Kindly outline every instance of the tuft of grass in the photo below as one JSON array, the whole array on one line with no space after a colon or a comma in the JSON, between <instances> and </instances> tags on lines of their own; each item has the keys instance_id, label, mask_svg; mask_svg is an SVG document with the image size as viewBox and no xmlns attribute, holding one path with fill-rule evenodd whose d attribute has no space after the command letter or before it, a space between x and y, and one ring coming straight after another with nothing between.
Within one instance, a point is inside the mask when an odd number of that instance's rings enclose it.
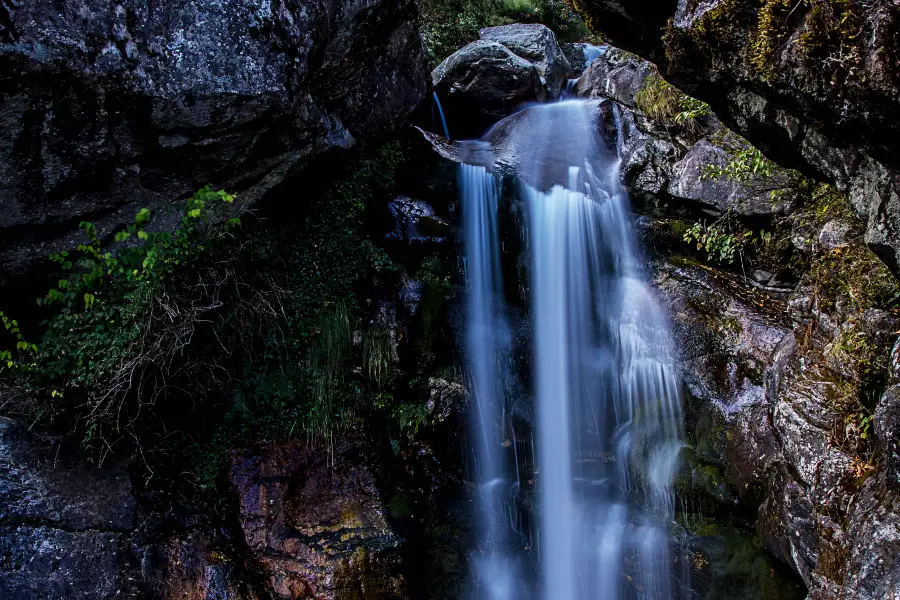
<instances>
[{"instance_id":1,"label":"tuft of grass","mask_svg":"<svg viewBox=\"0 0 900 600\"><path fill-rule=\"evenodd\" d=\"M674 124L674 119L681 109L680 101L683 95L679 90L667 82L657 74L652 74L645 82L642 88L635 96L635 105L637 109L650 119L666 124Z\"/></svg>"}]
</instances>

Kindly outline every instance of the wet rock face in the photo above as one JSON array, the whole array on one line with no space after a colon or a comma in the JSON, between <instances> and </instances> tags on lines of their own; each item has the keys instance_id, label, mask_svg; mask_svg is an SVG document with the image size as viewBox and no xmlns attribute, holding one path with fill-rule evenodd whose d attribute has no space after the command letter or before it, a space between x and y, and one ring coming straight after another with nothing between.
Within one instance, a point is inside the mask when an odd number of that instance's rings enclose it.
<instances>
[{"instance_id":1,"label":"wet rock face","mask_svg":"<svg viewBox=\"0 0 900 600\"><path fill-rule=\"evenodd\" d=\"M511 113L525 102L542 101L547 97L538 69L527 60L518 56L504 46L496 42L480 40L466 46L449 57L431 73L435 89L442 101L449 125L454 137L470 137L480 135L487 127Z\"/></svg>"},{"instance_id":2,"label":"wet rock face","mask_svg":"<svg viewBox=\"0 0 900 600\"><path fill-rule=\"evenodd\" d=\"M67 462L66 454L32 436L22 424L0 418L0 558L0 597L11 600L38 598L75 598L87 600L101 600L119 597L118 575L122 567L121 557L128 546L128 533L134 525L135 504L127 474L117 469L92 469Z\"/></svg>"},{"instance_id":3,"label":"wet rock face","mask_svg":"<svg viewBox=\"0 0 900 600\"><path fill-rule=\"evenodd\" d=\"M751 217L772 215L773 210L768 192L755 189L754 182L746 182L732 181L726 178L708 178L703 176L703 171L706 165L725 166L730 158L725 150L706 140L699 140L673 168L673 175L668 188L669 195L696 202L719 213L723 213L731 209L738 215Z\"/></svg>"},{"instance_id":4,"label":"wet rock face","mask_svg":"<svg viewBox=\"0 0 900 600\"><path fill-rule=\"evenodd\" d=\"M599 57L591 62L580 77L576 86L576 93L579 97L595 99L600 98L610 98L628 107L633 108L635 96L640 92L651 72L650 63L636 58L620 49L608 47L606 51Z\"/></svg>"},{"instance_id":5,"label":"wet rock face","mask_svg":"<svg viewBox=\"0 0 900 600\"><path fill-rule=\"evenodd\" d=\"M276 598L292 599L300 597L341 600L355 598L373 600L406 597L404 578L399 573L400 558L398 547L402 540L387 522L387 515L375 484L372 461L377 452L371 446L371 440L356 439L349 435L334 445L332 453L300 444L274 446L236 454L232 460L230 478L239 500L239 518L250 553L268 574L270 588Z\"/></svg>"},{"instance_id":6,"label":"wet rock face","mask_svg":"<svg viewBox=\"0 0 900 600\"><path fill-rule=\"evenodd\" d=\"M729 1L649 0L637 2L614 0L580 0L579 6L595 28L602 31L612 43L656 62L667 79L691 95L709 102L726 125L752 142L774 160L828 180L851 191L856 211L866 224L866 241L897 274L900 245L900 134L900 71L897 66L900 10L893 0L797 5Z\"/></svg>"},{"instance_id":7,"label":"wet rock face","mask_svg":"<svg viewBox=\"0 0 900 600\"><path fill-rule=\"evenodd\" d=\"M104 233L132 219L140 206L157 206L184 197L208 182L235 191L246 204L254 202L311 157L354 145L358 139L383 134L401 125L425 94L425 53L417 29L417 5L413 0L364 2L360 0L287 3L240 0L188 1L161 5L143 0L91 3L74 0L51 3L27 0L0 7L0 188L0 282L24 272L52 250L71 243L79 221L92 219Z\"/></svg>"}]
</instances>

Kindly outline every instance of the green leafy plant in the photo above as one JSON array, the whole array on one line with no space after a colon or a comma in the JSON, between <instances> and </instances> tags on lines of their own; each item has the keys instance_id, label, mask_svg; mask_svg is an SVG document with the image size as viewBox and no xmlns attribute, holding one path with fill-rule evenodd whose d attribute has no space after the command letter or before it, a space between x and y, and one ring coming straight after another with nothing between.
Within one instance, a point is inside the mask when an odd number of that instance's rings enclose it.
<instances>
[{"instance_id":1,"label":"green leafy plant","mask_svg":"<svg viewBox=\"0 0 900 600\"><path fill-rule=\"evenodd\" d=\"M0 365L0 378L7 389L17 389L27 401L23 409L38 416L54 417L74 410L86 432L85 441L105 435L104 427L121 431L140 410L139 406L126 411L123 403L140 386L147 367L160 362L176 349L146 343L153 337L154 315L167 308L158 304L169 277L215 244L215 238L229 235L241 222L237 217L228 219L222 208L233 203L234 196L205 187L188 201L179 226L174 232L147 230L153 215L147 208L139 210L133 223L113 235L115 246L108 249L92 223L82 222L81 229L86 241L74 249L49 256L63 275L39 302L50 316L43 322L39 343L26 343L15 321L9 320L9 332L17 337L16 350L3 350L4 363ZM70 398L79 402L77 407L66 401ZM145 401L136 393L138 406ZM177 310L170 306L171 317Z\"/></svg>"},{"instance_id":2,"label":"green leafy plant","mask_svg":"<svg viewBox=\"0 0 900 600\"><path fill-rule=\"evenodd\" d=\"M705 250L708 255L708 260L717 262L721 264L732 264L736 256L740 254L752 235L752 231L732 231L729 215L727 215L708 226L705 221L697 222L685 232L683 238L685 242L696 244L697 250Z\"/></svg>"},{"instance_id":3,"label":"green leafy plant","mask_svg":"<svg viewBox=\"0 0 900 600\"><path fill-rule=\"evenodd\" d=\"M726 178L733 181L748 182L755 178L770 178L776 171L776 165L764 156L761 151L754 147L748 145L730 153L730 160L724 165L709 164L704 165L701 175L702 180Z\"/></svg>"}]
</instances>

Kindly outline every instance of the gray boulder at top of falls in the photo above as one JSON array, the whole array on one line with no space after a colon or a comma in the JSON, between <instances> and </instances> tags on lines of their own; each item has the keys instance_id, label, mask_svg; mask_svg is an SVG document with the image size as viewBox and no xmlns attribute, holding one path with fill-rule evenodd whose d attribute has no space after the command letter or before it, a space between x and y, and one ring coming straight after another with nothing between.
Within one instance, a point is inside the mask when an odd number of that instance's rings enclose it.
<instances>
[{"instance_id":1,"label":"gray boulder at top of falls","mask_svg":"<svg viewBox=\"0 0 900 600\"><path fill-rule=\"evenodd\" d=\"M542 78L550 98L558 97L569 78L575 74L562 51L552 30L542 24L514 24L482 29L480 33L480 39L500 43L516 54L532 63Z\"/></svg>"},{"instance_id":2,"label":"gray boulder at top of falls","mask_svg":"<svg viewBox=\"0 0 900 600\"><path fill-rule=\"evenodd\" d=\"M575 89L577 97L596 99L604 97L610 98L629 107L633 107L635 97L652 73L650 63L643 61L624 51L616 48L610 48L590 63L579 79Z\"/></svg>"},{"instance_id":3,"label":"gray boulder at top of falls","mask_svg":"<svg viewBox=\"0 0 900 600\"><path fill-rule=\"evenodd\" d=\"M524 25L519 24L482 29L481 39L467 45L449 57L432 72L433 84L443 106L451 133L458 139L479 136L492 125L528 103L540 102L558 97L573 72L552 31L544 25Z\"/></svg>"},{"instance_id":4,"label":"gray boulder at top of falls","mask_svg":"<svg viewBox=\"0 0 900 600\"><path fill-rule=\"evenodd\" d=\"M79 221L93 220L102 234L132 219L140 207L155 207L184 197L208 183L237 192L242 203L252 203L314 157L330 150L351 147L358 139L382 135L400 126L425 95L427 75L415 0L327 0L323 2L273 3L263 0L215 0L160 3L145 0L57 1L24 0L0 3L0 236L0 283L26 271L49 252L72 244Z\"/></svg>"}]
</instances>

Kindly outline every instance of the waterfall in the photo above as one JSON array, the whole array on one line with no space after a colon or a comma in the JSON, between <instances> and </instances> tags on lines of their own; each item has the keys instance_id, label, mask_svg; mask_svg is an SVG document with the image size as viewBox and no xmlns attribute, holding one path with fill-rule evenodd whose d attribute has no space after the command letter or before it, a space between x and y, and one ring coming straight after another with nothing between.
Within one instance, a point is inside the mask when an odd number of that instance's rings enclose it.
<instances>
[{"instance_id":1,"label":"waterfall","mask_svg":"<svg viewBox=\"0 0 900 600\"><path fill-rule=\"evenodd\" d=\"M528 108L532 114L511 124L510 136L517 151L516 188L528 218L526 236L530 249L530 289L534 339L514 341L518 344L534 343L533 360L539 526L538 595L543 600L675 600L684 584L673 537L674 503L672 485L683 437L679 389L667 321L644 276L625 194L619 182L619 158L598 135L599 105L578 100ZM460 180L465 229L469 308L467 350L473 390L481 486L495 490L479 495L485 517L480 530L490 547L502 548L510 527L498 519L497 503L513 478L499 453L505 402L498 366L509 361L508 332L503 316L497 223L499 183L482 167L462 165ZM502 582L496 590L477 590L477 598L531 598L510 568L511 555L494 554L480 568L479 578Z\"/></svg>"},{"instance_id":2,"label":"waterfall","mask_svg":"<svg viewBox=\"0 0 900 600\"><path fill-rule=\"evenodd\" d=\"M498 203L501 183L482 166L461 165L459 179L462 196L464 231L467 247L465 267L468 298L466 351L469 358L469 385L474 401L472 433L475 439L477 483L481 517L480 528L486 552L478 561L476 578L483 597L492 600L514 600L519 597L516 593L516 569L514 557L507 550L510 529L506 516L512 509L514 494L512 479L503 464L501 441L496 434L503 431L504 398L503 373L507 356L506 347L507 329L504 319L498 226Z\"/></svg>"},{"instance_id":3,"label":"waterfall","mask_svg":"<svg viewBox=\"0 0 900 600\"><path fill-rule=\"evenodd\" d=\"M436 91L433 94L433 100L439 114L445 137L448 139L450 139L449 129L447 123L441 103L438 95Z\"/></svg>"}]
</instances>

